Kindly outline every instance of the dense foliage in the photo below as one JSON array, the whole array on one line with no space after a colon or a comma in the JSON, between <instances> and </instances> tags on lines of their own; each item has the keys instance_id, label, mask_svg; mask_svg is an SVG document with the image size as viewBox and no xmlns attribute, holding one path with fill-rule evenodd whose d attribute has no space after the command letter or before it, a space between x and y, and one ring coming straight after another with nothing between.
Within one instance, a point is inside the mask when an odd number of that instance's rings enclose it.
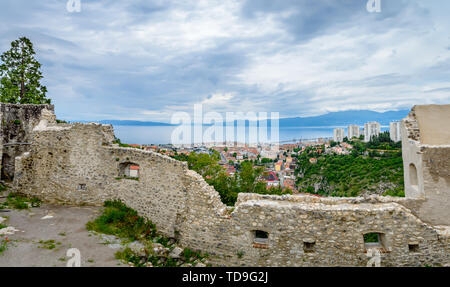
<instances>
[{"instance_id":1,"label":"dense foliage","mask_svg":"<svg viewBox=\"0 0 450 287\"><path fill-rule=\"evenodd\" d=\"M46 97L47 88L40 83L40 81L43 77L41 71L40 72L41 65L34 57L35 53L33 45L29 39L25 37L19 39L11 42L11 49L3 53L0 57L2 63L0 66L0 101L6 103L29 104L50 104L51 100Z\"/></svg>"},{"instance_id":2,"label":"dense foliage","mask_svg":"<svg viewBox=\"0 0 450 287\"><path fill-rule=\"evenodd\" d=\"M244 161L236 165L237 170L234 176L228 175L223 167L219 164L220 156L217 151L211 150L211 154L201 153L191 153L188 155L175 155L174 158L188 163L188 167L202 175L208 184L212 185L218 192L221 198L222 202L229 206L233 206L237 199L238 193L245 192L243 193L275 194L279 195L292 193L292 191L288 189L283 189L280 187L272 187L268 188L266 183L262 180L262 176L264 176L264 167L255 167L251 161Z\"/></svg>"},{"instance_id":3,"label":"dense foliage","mask_svg":"<svg viewBox=\"0 0 450 287\"><path fill-rule=\"evenodd\" d=\"M298 163L296 171L297 175L297 184L301 192L312 193L327 196L357 196L363 193L373 193L394 196L404 196L403 162L400 147L401 143L395 143L390 140L388 133L382 133L379 137L375 137L368 143L361 142L356 140L349 142L354 148L350 155L320 154L317 148L310 147L298 156ZM311 163L309 159L314 157L317 158L317 163ZM324 146L320 149L324 150Z\"/></svg>"}]
</instances>

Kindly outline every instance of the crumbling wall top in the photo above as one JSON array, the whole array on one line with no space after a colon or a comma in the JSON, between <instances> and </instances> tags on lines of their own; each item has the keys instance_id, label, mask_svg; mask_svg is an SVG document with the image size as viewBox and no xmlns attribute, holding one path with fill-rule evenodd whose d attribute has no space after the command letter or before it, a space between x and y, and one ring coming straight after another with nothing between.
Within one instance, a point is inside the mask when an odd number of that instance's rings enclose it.
<instances>
[{"instance_id":1,"label":"crumbling wall top","mask_svg":"<svg viewBox=\"0 0 450 287\"><path fill-rule=\"evenodd\" d=\"M413 107L410 113L404 120L409 139L417 141L425 145L450 145L450 129L448 128L450 125L450 105L418 105Z\"/></svg>"}]
</instances>

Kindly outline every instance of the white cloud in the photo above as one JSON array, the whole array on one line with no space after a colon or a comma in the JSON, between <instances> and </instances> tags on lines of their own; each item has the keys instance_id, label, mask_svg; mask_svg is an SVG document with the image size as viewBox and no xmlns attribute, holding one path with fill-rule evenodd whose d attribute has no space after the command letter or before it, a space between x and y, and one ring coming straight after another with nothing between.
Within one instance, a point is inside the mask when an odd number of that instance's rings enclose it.
<instances>
[{"instance_id":1,"label":"white cloud","mask_svg":"<svg viewBox=\"0 0 450 287\"><path fill-rule=\"evenodd\" d=\"M5 51L11 41L23 35L29 36L35 44L39 58L43 63L45 83L56 106L57 115L62 118L94 120L110 119L168 120L174 111L192 111L194 103L202 103L209 109L220 111L279 111L282 117L315 114L336 110L363 109L385 110L409 107L419 103L450 103L450 39L448 35L450 23L447 13L450 3L439 1L399 1L386 3L380 15L369 14L355 1L315 1L314 6L308 1L240 1L236 0L166 1L112 1L108 0L82 1L82 13L67 13L64 1L50 0L33 1L23 0L5 0L0 3L0 17L5 25L0 26L0 48Z\"/></svg>"}]
</instances>

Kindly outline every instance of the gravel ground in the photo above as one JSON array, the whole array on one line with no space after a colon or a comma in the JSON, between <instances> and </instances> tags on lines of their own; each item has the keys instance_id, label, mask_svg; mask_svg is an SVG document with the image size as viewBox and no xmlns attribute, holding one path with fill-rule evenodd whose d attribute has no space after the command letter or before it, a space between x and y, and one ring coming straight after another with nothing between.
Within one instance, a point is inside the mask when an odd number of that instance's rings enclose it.
<instances>
[{"instance_id":1,"label":"gravel ground","mask_svg":"<svg viewBox=\"0 0 450 287\"><path fill-rule=\"evenodd\" d=\"M105 238L88 232L85 228L86 223L100 214L100 208L96 207L82 207L60 206L43 204L38 208L31 208L27 210L12 210L9 212L1 212L0 217L6 218L5 224L10 227L14 227L17 231L13 231L14 234L2 235L7 237L13 241L8 244L8 249L0 255L0 267L23 267L21 266L29 267L33 266L46 267L50 267L55 266L62 267L66 266L70 257L66 256L67 249L76 248L81 252L81 267L108 266L126 266L114 258L114 254L120 246L120 244L105 244ZM38 241L44 242L50 240L54 240L54 248L49 249L51 243L43 244Z\"/></svg>"}]
</instances>

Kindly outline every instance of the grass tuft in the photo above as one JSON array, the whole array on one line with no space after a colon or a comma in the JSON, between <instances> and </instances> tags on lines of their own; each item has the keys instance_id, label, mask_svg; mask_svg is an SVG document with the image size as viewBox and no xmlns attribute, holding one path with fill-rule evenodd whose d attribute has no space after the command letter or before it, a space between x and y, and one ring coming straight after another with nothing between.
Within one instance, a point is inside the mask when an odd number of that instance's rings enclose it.
<instances>
[{"instance_id":1,"label":"grass tuft","mask_svg":"<svg viewBox=\"0 0 450 287\"><path fill-rule=\"evenodd\" d=\"M105 208L102 215L101 215L93 221L91 221L86 224L86 228L91 231L95 231L106 234L117 236L121 238L126 238L132 241L144 239L149 239L155 237L157 232L156 230L156 226L152 223L139 216L135 210L129 208L120 201L114 200L116 201L106 201L104 205Z\"/></svg>"}]
</instances>

